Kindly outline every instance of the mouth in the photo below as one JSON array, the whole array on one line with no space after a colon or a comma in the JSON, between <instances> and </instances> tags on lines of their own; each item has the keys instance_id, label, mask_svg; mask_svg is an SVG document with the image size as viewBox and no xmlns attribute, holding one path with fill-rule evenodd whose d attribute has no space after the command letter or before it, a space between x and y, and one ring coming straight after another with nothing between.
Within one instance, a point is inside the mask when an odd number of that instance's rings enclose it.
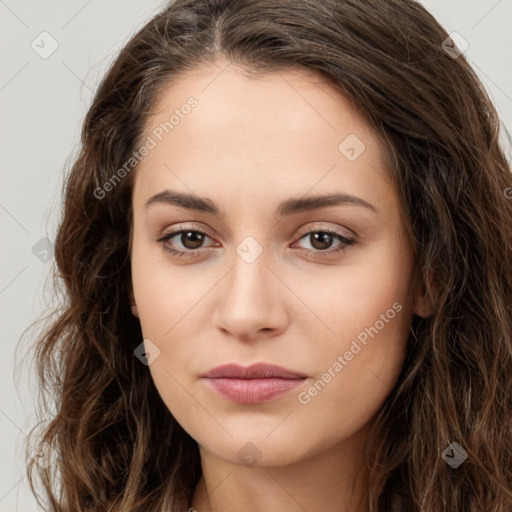
<instances>
[{"instance_id":1,"label":"mouth","mask_svg":"<svg viewBox=\"0 0 512 512\"><path fill-rule=\"evenodd\" d=\"M260 363L245 367L235 364L222 365L211 370L205 374L201 375L209 387L225 398L237 403L246 404L256 404L266 402L279 397L291 391L302 384L309 377L304 374L278 366L265 363Z\"/></svg>"}]
</instances>

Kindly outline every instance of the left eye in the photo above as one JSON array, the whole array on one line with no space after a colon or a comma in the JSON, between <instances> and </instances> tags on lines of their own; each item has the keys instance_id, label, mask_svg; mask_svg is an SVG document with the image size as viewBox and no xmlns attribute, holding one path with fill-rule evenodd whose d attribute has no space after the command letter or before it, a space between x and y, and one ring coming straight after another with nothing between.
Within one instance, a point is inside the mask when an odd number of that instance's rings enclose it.
<instances>
[{"instance_id":1,"label":"left eye","mask_svg":"<svg viewBox=\"0 0 512 512\"><path fill-rule=\"evenodd\" d=\"M311 244L316 250L314 251L308 250L307 253L316 252L320 252L333 253L344 249L349 245L355 243L355 240L344 236L337 232L329 230L314 230L316 231L311 231L301 236L300 240L309 238ZM332 244L334 240L338 240L340 243L337 249L327 250Z\"/></svg>"},{"instance_id":2,"label":"left eye","mask_svg":"<svg viewBox=\"0 0 512 512\"><path fill-rule=\"evenodd\" d=\"M174 255L180 257L187 257L194 256L199 252L206 238L210 238L206 233L200 230L185 229L181 229L166 234L157 240L162 245L165 250ZM350 245L355 243L355 240L344 236L337 232L325 229L321 230L317 229L306 233L301 236L299 240L306 239L308 236L312 242L313 250L306 249L304 252L309 255L318 255L322 253L329 255L339 252L345 249ZM178 240L182 244L182 249L175 249L175 243L168 244L172 239L179 236ZM328 250L335 239L341 243L334 249Z\"/></svg>"}]
</instances>

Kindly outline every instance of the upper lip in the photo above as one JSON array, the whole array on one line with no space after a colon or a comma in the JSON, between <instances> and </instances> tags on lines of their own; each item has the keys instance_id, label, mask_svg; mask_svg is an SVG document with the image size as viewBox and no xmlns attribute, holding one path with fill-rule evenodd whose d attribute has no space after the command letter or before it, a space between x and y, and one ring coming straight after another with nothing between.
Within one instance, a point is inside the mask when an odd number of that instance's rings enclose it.
<instances>
[{"instance_id":1,"label":"upper lip","mask_svg":"<svg viewBox=\"0 0 512 512\"><path fill-rule=\"evenodd\" d=\"M202 375L202 377L213 378L235 378L246 379L269 378L283 378L294 379L307 377L307 375L275 365L266 363L259 363L253 364L247 367L232 363L228 363L214 368Z\"/></svg>"}]
</instances>

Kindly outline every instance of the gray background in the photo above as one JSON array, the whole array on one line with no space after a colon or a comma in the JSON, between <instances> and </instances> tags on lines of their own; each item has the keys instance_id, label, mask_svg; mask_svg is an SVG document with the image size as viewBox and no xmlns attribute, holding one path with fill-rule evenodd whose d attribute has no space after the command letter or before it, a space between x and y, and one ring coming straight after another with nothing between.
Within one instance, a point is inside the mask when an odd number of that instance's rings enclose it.
<instances>
[{"instance_id":1,"label":"gray background","mask_svg":"<svg viewBox=\"0 0 512 512\"><path fill-rule=\"evenodd\" d=\"M19 378L15 373L15 358L25 359L28 335L20 349L15 350L23 330L40 314L51 299L43 294L50 267L47 238L53 243L60 213L62 177L77 152L82 121L92 98L92 94L108 65L131 36L164 5L165 1L145 0L56 0L50 1L0 0L1 65L0 70L0 160L1 164L0 215L1 272L0 277L0 311L2 326L2 356L0 362L0 512L39 510L29 489L23 464L24 436L34 423L35 375L28 364L18 365ZM512 0L424 0L423 3L449 32L458 31L469 44L465 54L486 87L507 129L512 132L512 35L510 24L512 20ZM45 56L53 44L59 45L51 55ZM52 36L39 36L46 31ZM506 146L510 160L510 147Z\"/></svg>"}]
</instances>

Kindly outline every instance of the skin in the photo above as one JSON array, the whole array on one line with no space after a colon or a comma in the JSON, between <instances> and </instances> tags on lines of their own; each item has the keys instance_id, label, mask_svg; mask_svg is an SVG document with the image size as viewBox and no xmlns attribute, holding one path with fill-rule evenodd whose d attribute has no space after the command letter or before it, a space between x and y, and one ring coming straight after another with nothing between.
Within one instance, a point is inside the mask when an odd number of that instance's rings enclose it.
<instances>
[{"instance_id":1,"label":"skin","mask_svg":"<svg viewBox=\"0 0 512 512\"><path fill-rule=\"evenodd\" d=\"M362 464L365 444L372 421L397 379L403 360L413 312L426 317L429 313L399 209L397 196L384 166L380 140L349 102L318 76L308 72L289 71L249 77L243 69L224 62L181 75L160 95L155 114L146 125L146 136L193 95L199 103L141 162L135 173L132 199L134 216L131 250L133 314L139 317L143 333L161 352L148 366L160 396L175 418L199 445L203 472L190 505L200 512L360 510L368 476ZM309 375L298 389L271 401L258 405L237 404L215 393L198 376L227 361L247 365L263 360ZM306 405L297 400L344 354L362 331L374 325L396 302L403 306L333 378ZM378 212L356 205L336 205L279 218L274 212L282 200L334 192L350 193L374 205ZM225 218L169 204L144 205L150 197L166 189L207 197L218 205ZM196 256L181 258L169 254L157 239L184 223L186 229L205 231L208 236L196 246L181 234L163 243L189 252L200 245ZM357 241L340 252L321 256L343 244L334 237L322 247L310 234L330 229ZM337 147L351 133L364 142L365 150L352 162ZM255 239L263 252L250 264L235 251L248 235ZM255 465L246 464L238 453L252 454Z\"/></svg>"}]
</instances>

